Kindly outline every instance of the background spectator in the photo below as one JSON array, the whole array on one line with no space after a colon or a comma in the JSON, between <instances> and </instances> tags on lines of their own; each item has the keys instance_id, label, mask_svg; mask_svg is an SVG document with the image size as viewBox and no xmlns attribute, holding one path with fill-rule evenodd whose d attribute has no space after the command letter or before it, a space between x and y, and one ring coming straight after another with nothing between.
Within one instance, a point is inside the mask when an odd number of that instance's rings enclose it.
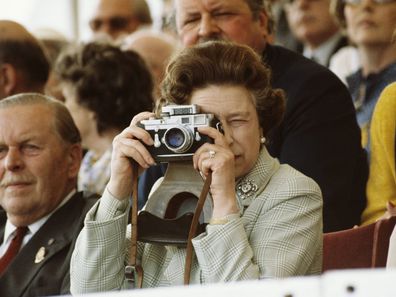
<instances>
[{"instance_id":1,"label":"background spectator","mask_svg":"<svg viewBox=\"0 0 396 297\"><path fill-rule=\"evenodd\" d=\"M47 55L50 65L51 70L45 88L45 93L50 96L55 98L61 101L65 101L59 84L59 81L54 72L53 69L55 67L55 63L59 55L69 44L67 38L60 33L52 29L48 28L42 28L34 31L35 37L40 41Z\"/></svg>"},{"instance_id":2,"label":"background spectator","mask_svg":"<svg viewBox=\"0 0 396 297\"><path fill-rule=\"evenodd\" d=\"M129 124L133 116L142 111L152 109L153 103L153 85L151 75L144 61L137 53L132 51L124 52L118 48L108 44L91 42L65 52L60 56L55 70L61 82L66 105L70 111L82 136L82 146L88 150L83 159L78 180L79 189L102 194L110 176L110 163L113 138Z\"/></svg>"},{"instance_id":3,"label":"background spectator","mask_svg":"<svg viewBox=\"0 0 396 297\"><path fill-rule=\"evenodd\" d=\"M382 93L377 103L372 117L371 134L371 148L370 173L367 188L367 207L363 213L362 220L363 224L369 224L380 218L386 210L387 204L390 201L394 206L396 203L396 172L395 167L396 161L395 157L396 141L396 83L391 83Z\"/></svg>"},{"instance_id":4,"label":"background spectator","mask_svg":"<svg viewBox=\"0 0 396 297\"><path fill-rule=\"evenodd\" d=\"M127 50L131 49L136 51L145 60L153 75L155 90L155 97L158 98L160 94L159 87L164 76L166 67L171 57L178 49L178 41L168 34L143 30L139 30L138 32L134 32L125 39L123 49Z\"/></svg>"},{"instance_id":5,"label":"background spectator","mask_svg":"<svg viewBox=\"0 0 396 297\"><path fill-rule=\"evenodd\" d=\"M337 15L341 22L346 28L349 38L357 46L361 68L346 79L355 105L358 123L362 131L362 144L370 153L369 136L370 123L374 108L381 92L388 85L396 80L396 43L392 42L393 31L396 26L396 1L359 0L337 0L335 7Z\"/></svg>"},{"instance_id":6,"label":"background spectator","mask_svg":"<svg viewBox=\"0 0 396 297\"><path fill-rule=\"evenodd\" d=\"M0 99L15 94L25 92L36 92L43 93L45 85L48 79L50 66L46 56L42 48L32 34L28 32L25 28L16 22L4 20L0 20Z\"/></svg>"},{"instance_id":7,"label":"background spectator","mask_svg":"<svg viewBox=\"0 0 396 297\"><path fill-rule=\"evenodd\" d=\"M327 67L328 67L331 56L341 48L348 44L347 38L342 34L339 26L334 16L330 14L330 0L289 0L285 6L288 23L295 37L302 43L303 47L299 49L303 55Z\"/></svg>"},{"instance_id":8,"label":"background spectator","mask_svg":"<svg viewBox=\"0 0 396 297\"><path fill-rule=\"evenodd\" d=\"M150 11L148 6L145 0L100 0L100 1L89 23L92 31L95 35L100 34L106 34L115 40L120 39L144 26L150 26L152 22Z\"/></svg>"}]
</instances>

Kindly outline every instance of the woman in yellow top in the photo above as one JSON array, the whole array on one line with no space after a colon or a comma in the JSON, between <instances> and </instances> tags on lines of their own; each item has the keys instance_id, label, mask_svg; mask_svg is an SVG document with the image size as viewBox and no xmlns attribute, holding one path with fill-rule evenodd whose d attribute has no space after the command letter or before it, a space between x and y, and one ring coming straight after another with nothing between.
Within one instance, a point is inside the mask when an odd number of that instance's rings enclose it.
<instances>
[{"instance_id":1,"label":"woman in yellow top","mask_svg":"<svg viewBox=\"0 0 396 297\"><path fill-rule=\"evenodd\" d=\"M373 115L370 134L371 140L371 149L370 172L367 188L367 206L362 217L362 223L367 224L372 223L383 216L385 212L390 213L396 212L396 208L391 205L396 205L396 181L395 158L395 152L396 114L396 82L387 86L381 94ZM387 206L388 202L393 203Z\"/></svg>"}]
</instances>

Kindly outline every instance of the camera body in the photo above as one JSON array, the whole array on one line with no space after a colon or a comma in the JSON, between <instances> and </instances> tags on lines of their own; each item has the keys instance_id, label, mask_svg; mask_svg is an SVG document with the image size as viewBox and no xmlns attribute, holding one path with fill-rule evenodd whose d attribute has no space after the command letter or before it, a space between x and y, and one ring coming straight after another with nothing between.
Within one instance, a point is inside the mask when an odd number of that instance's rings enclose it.
<instances>
[{"instance_id":1,"label":"camera body","mask_svg":"<svg viewBox=\"0 0 396 297\"><path fill-rule=\"evenodd\" d=\"M169 105L162 107L161 118L142 120L138 125L150 133L154 141L154 145L146 147L156 162L169 162L176 161L191 160L194 153L201 145L207 142L213 143L213 139L206 135L200 134L197 127L203 127L207 126L214 127L220 130L219 122L213 114L201 114L197 105Z\"/></svg>"}]
</instances>

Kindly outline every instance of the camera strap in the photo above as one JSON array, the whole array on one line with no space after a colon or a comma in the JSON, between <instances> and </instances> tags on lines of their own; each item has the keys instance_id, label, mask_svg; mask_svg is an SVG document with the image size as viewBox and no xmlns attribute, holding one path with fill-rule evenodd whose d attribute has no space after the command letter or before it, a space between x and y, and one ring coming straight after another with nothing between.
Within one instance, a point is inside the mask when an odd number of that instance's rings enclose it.
<instances>
[{"instance_id":1,"label":"camera strap","mask_svg":"<svg viewBox=\"0 0 396 297\"><path fill-rule=\"evenodd\" d=\"M205 180L202 190L195 209L193 218L191 224L189 233L188 238L186 250L186 256L184 276L184 284L188 286L190 279L190 275L194 250L192 244L192 240L196 235L197 230L199 222L199 218L201 214L206 198L208 195L212 177L211 170Z\"/></svg>"},{"instance_id":2,"label":"camera strap","mask_svg":"<svg viewBox=\"0 0 396 297\"><path fill-rule=\"evenodd\" d=\"M125 276L129 286L129 288L142 288L143 278L143 269L141 265L137 264L137 242L138 230L137 226L138 206L138 164L134 161L130 161L132 162L133 176L133 191L132 196L131 219L131 238L130 255L129 264L125 268Z\"/></svg>"},{"instance_id":3,"label":"camera strap","mask_svg":"<svg viewBox=\"0 0 396 297\"><path fill-rule=\"evenodd\" d=\"M144 272L140 264L137 264L137 252L138 230L138 167L137 163L133 161L133 189L131 213L131 240L129 264L125 268L125 276L130 288L142 288ZM194 213L189 230L186 251L186 256L184 274L184 284L187 285L190 281L190 276L194 251L192 243L192 239L196 236L199 225L199 219L209 192L212 176L210 171L206 178L196 205Z\"/></svg>"}]
</instances>

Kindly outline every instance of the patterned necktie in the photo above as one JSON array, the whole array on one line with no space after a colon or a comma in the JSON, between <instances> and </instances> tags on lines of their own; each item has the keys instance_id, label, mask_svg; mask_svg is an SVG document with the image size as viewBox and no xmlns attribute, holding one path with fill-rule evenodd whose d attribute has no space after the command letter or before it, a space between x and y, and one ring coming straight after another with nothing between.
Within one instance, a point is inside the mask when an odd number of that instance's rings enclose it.
<instances>
[{"instance_id":1,"label":"patterned necktie","mask_svg":"<svg viewBox=\"0 0 396 297\"><path fill-rule=\"evenodd\" d=\"M4 273L7 268L7 267L20 250L24 236L25 236L28 230L28 227L24 226L25 227L19 227L16 229L14 238L12 239L10 244L7 250L0 260L0 275Z\"/></svg>"}]
</instances>

